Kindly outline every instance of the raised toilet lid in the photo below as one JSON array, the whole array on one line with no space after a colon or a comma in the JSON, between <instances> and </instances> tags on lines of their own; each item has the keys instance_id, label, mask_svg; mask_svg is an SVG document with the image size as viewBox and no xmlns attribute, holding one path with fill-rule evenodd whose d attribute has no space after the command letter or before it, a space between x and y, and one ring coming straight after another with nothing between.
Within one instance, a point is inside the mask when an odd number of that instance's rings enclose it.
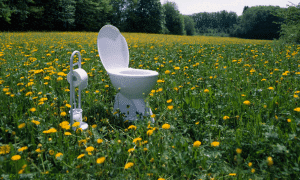
<instances>
[{"instance_id":1,"label":"raised toilet lid","mask_svg":"<svg viewBox=\"0 0 300 180\"><path fill-rule=\"evenodd\" d=\"M119 68L128 68L129 62L129 53L128 46L126 40L121 34L119 30L114 26L110 25L104 25L100 30L98 36L97 42L98 50L101 61L103 65L106 70L107 71Z\"/></svg>"}]
</instances>

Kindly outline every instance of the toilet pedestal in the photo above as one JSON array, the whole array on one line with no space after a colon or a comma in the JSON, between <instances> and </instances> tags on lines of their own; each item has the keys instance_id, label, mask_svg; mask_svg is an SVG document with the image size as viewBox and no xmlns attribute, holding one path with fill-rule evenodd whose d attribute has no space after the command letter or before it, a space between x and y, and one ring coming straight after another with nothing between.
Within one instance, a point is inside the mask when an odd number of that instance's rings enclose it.
<instances>
[{"instance_id":1,"label":"toilet pedestal","mask_svg":"<svg viewBox=\"0 0 300 180\"><path fill-rule=\"evenodd\" d=\"M119 112L125 115L125 120L134 121L139 119L143 119L143 116L149 116L153 115L153 114L150 107L147 105L146 104L144 99L129 99L124 96L120 93L117 93L116 97L115 95L114 109L114 113L118 109L121 111ZM151 118L151 122L154 123L154 118Z\"/></svg>"}]
</instances>

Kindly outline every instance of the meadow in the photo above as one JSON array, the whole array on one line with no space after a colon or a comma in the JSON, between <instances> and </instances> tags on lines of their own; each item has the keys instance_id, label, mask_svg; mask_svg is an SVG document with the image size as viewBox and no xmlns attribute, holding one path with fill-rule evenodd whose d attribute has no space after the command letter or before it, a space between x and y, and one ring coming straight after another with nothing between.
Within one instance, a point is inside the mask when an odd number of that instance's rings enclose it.
<instances>
[{"instance_id":1,"label":"meadow","mask_svg":"<svg viewBox=\"0 0 300 180\"><path fill-rule=\"evenodd\" d=\"M0 179L7 179L139 179L296 179L300 177L299 165L300 161L300 106L299 102L300 86L300 45L288 45L272 41L250 40L224 37L159 35L134 33L122 33L127 41L130 53L130 67L134 68L155 70L159 72L159 77L156 85L147 98L154 115L155 123L151 123L149 116L143 120L131 122L125 121L113 111L113 103L116 92L100 60L96 46L97 33L74 32L31 32L29 33L0 33ZM82 106L84 119L89 125L89 130L83 131L77 128L74 132L69 123L69 84L66 79L71 53L76 50L81 51L82 67L89 74L88 87L82 93Z\"/></svg>"}]
</instances>

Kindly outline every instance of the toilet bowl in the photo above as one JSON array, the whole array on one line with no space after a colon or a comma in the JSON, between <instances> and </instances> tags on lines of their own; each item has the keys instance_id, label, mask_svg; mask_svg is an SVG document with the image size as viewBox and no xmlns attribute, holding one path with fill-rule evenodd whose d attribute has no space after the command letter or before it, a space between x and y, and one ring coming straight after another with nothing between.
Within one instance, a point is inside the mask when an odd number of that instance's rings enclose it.
<instances>
[{"instance_id":1,"label":"toilet bowl","mask_svg":"<svg viewBox=\"0 0 300 180\"><path fill-rule=\"evenodd\" d=\"M113 85L118 92L115 97L114 108L114 112L119 109L120 113L124 114L125 120L133 121L139 119L143 119L143 116L150 116L153 114L150 107L145 103L145 99L155 85L157 81L158 77L158 72L150 70L139 69L129 68L129 52L127 43L125 39L117 28L111 25L106 25L101 28L98 35L97 43L99 55L102 63L108 74ZM154 122L154 118L151 118L152 122Z\"/></svg>"}]
</instances>

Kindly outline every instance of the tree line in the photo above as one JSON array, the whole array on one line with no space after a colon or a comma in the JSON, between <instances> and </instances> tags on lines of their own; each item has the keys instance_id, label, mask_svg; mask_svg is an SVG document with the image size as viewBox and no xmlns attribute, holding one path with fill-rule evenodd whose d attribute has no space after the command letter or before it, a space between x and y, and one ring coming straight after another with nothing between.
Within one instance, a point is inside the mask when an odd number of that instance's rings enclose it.
<instances>
[{"instance_id":1,"label":"tree line","mask_svg":"<svg viewBox=\"0 0 300 180\"><path fill-rule=\"evenodd\" d=\"M162 5L159 0L50 0L0 0L0 31L98 31L103 26L107 24L111 24L117 27L123 32L132 32L155 33L183 35L201 35L206 34L246 38L257 39L278 39L280 36L291 41L299 42L300 35L299 30L300 3L286 8L281 8L278 6L266 6L244 7L243 13L240 17L234 12L223 11L210 13L204 12L196 13L192 15L181 15L176 4L177 3L167 1Z\"/></svg>"}]
</instances>

